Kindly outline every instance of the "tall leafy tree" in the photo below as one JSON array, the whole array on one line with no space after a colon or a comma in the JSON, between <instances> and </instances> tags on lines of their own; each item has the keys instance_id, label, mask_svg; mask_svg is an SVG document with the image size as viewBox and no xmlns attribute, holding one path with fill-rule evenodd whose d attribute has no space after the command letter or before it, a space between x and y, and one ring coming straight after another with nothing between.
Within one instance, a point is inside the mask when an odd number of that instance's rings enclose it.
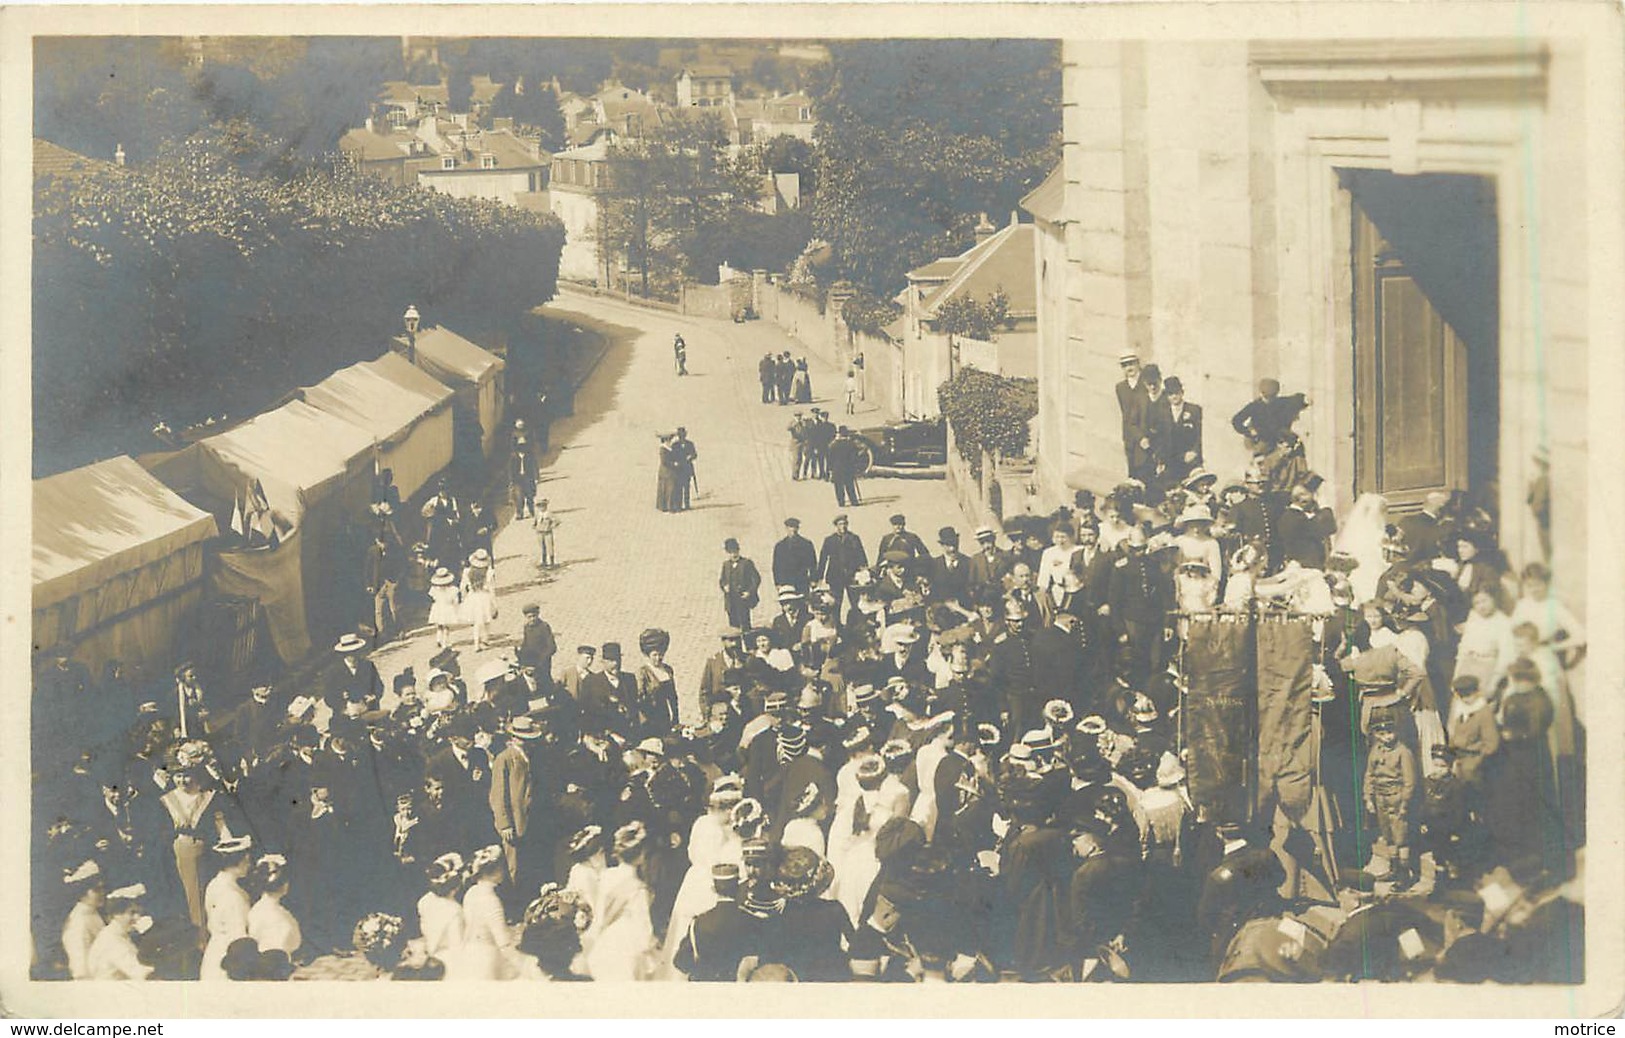
<instances>
[{"instance_id":1,"label":"tall leafy tree","mask_svg":"<svg viewBox=\"0 0 1625 1038\"><path fill-rule=\"evenodd\" d=\"M812 212L815 232L834 246L833 275L849 278L871 296L893 295L909 269L938 255L967 248L978 212L1007 213L1059 158L1060 78L1058 46L1050 42L1013 40L849 41L830 45L833 59L828 80L817 95L818 178Z\"/></svg>"}]
</instances>

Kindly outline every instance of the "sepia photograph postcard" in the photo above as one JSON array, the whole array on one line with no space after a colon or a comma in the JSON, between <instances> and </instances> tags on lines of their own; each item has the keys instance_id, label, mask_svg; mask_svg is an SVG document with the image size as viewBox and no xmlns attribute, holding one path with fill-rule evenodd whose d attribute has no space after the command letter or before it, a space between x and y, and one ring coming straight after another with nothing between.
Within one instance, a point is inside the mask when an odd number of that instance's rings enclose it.
<instances>
[{"instance_id":1,"label":"sepia photograph postcard","mask_svg":"<svg viewBox=\"0 0 1625 1038\"><path fill-rule=\"evenodd\" d=\"M1169 2L1146 3L9 6L0 12L1 625L0 1014L23 1018L1188 1017L1598 1018L1625 1004L1625 692L1622 627L1625 401L1625 35L1618 3Z\"/></svg>"}]
</instances>

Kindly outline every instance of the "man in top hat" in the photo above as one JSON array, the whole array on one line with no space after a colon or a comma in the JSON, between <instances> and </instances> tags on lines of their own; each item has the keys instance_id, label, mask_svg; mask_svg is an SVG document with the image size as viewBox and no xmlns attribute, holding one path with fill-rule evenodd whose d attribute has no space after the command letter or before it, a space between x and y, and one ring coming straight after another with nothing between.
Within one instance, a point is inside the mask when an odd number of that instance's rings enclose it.
<instances>
[{"instance_id":1,"label":"man in top hat","mask_svg":"<svg viewBox=\"0 0 1625 1038\"><path fill-rule=\"evenodd\" d=\"M775 544L772 559L772 571L774 584L780 587L788 586L805 593L815 580L818 572L818 560L817 551L810 540L800 534L800 519L791 517L784 520L785 535Z\"/></svg>"},{"instance_id":2,"label":"man in top hat","mask_svg":"<svg viewBox=\"0 0 1625 1038\"><path fill-rule=\"evenodd\" d=\"M1144 380L1138 353L1126 352L1119 356L1119 364L1124 378L1116 384L1115 391L1121 414L1121 426L1127 471L1131 474L1143 471L1151 446L1148 433L1149 413L1149 395Z\"/></svg>"},{"instance_id":3,"label":"man in top hat","mask_svg":"<svg viewBox=\"0 0 1625 1038\"><path fill-rule=\"evenodd\" d=\"M680 491L680 510L688 510L691 506L691 496L693 491L697 489L697 480L695 470L697 459L697 447L688 437L686 427L678 426L675 432L671 447L672 456L674 460L674 480Z\"/></svg>"},{"instance_id":4,"label":"man in top hat","mask_svg":"<svg viewBox=\"0 0 1625 1038\"><path fill-rule=\"evenodd\" d=\"M827 584L834 603L835 614L839 617L843 598L847 593L855 574L869 565L866 550L860 538L849 530L849 518L842 513L833 519L834 531L824 538L815 572L818 579Z\"/></svg>"},{"instance_id":5,"label":"man in top hat","mask_svg":"<svg viewBox=\"0 0 1625 1038\"><path fill-rule=\"evenodd\" d=\"M521 714L507 724L505 745L492 761L489 802L494 828L500 838L510 877L518 879L519 848L526 835L532 804L532 768L527 746L541 736L541 728L530 716Z\"/></svg>"},{"instance_id":6,"label":"man in top hat","mask_svg":"<svg viewBox=\"0 0 1625 1038\"><path fill-rule=\"evenodd\" d=\"M1144 365L1141 379L1145 392L1145 422L1142 439L1149 444L1142 453L1140 470L1129 473L1141 481L1152 493L1153 500L1166 484L1166 467L1172 453L1172 421L1170 408L1163 391L1162 375L1157 364Z\"/></svg>"},{"instance_id":7,"label":"man in top hat","mask_svg":"<svg viewBox=\"0 0 1625 1038\"><path fill-rule=\"evenodd\" d=\"M551 667L553 658L557 651L557 643L551 626L540 617L540 605L532 601L523 607L524 623L521 633L521 643L515 655L521 666L532 666L544 688L552 685Z\"/></svg>"},{"instance_id":8,"label":"man in top hat","mask_svg":"<svg viewBox=\"0 0 1625 1038\"><path fill-rule=\"evenodd\" d=\"M904 569L907 574L919 573L928 562L930 557L929 551L921 538L906 528L906 517L899 512L890 517L891 530L881 537L876 549L877 558L885 558L889 553L900 551L905 553Z\"/></svg>"},{"instance_id":9,"label":"man in top hat","mask_svg":"<svg viewBox=\"0 0 1625 1038\"><path fill-rule=\"evenodd\" d=\"M637 691L635 678L622 670L622 647L617 641L604 644L600 653L600 670L588 674L582 681L579 701L585 727L628 735L635 729L637 722Z\"/></svg>"},{"instance_id":10,"label":"man in top hat","mask_svg":"<svg viewBox=\"0 0 1625 1038\"><path fill-rule=\"evenodd\" d=\"M863 457L856 439L848 427L843 425L838 427L836 435L829 448L829 477L834 487L838 507L855 507L861 504L857 483Z\"/></svg>"},{"instance_id":11,"label":"man in top hat","mask_svg":"<svg viewBox=\"0 0 1625 1038\"><path fill-rule=\"evenodd\" d=\"M742 556L738 540L730 536L723 544L726 555L719 577L719 587L723 594L726 613L729 625L744 630L751 627L751 612L759 602L760 575L753 561Z\"/></svg>"},{"instance_id":12,"label":"man in top hat","mask_svg":"<svg viewBox=\"0 0 1625 1038\"><path fill-rule=\"evenodd\" d=\"M692 981L731 982L736 980L741 959L759 952L763 921L740 908L740 867L731 861L712 866L712 881L716 896L715 906L693 918L678 945L674 960L675 967Z\"/></svg>"},{"instance_id":13,"label":"man in top hat","mask_svg":"<svg viewBox=\"0 0 1625 1038\"><path fill-rule=\"evenodd\" d=\"M934 599L951 601L966 609L970 608L970 559L959 550L959 532L952 527L945 526L938 531L938 543L942 550L942 554L931 559L928 571L930 587Z\"/></svg>"}]
</instances>

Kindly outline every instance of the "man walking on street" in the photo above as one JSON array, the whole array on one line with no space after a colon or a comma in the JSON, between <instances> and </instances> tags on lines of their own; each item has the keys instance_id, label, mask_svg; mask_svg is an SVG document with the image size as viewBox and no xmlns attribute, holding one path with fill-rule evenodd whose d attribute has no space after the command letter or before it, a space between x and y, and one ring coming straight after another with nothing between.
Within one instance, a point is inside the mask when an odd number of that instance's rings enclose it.
<instances>
[{"instance_id":1,"label":"man walking on street","mask_svg":"<svg viewBox=\"0 0 1625 1038\"><path fill-rule=\"evenodd\" d=\"M691 508L691 495L696 486L695 465L697 458L697 448L687 436L686 427L679 426L676 431L671 450L676 461L674 476L680 487L680 510L687 510Z\"/></svg>"},{"instance_id":2,"label":"man walking on street","mask_svg":"<svg viewBox=\"0 0 1625 1038\"><path fill-rule=\"evenodd\" d=\"M817 574L828 586L834 601L834 614L839 617L843 599L856 573L868 565L865 548L860 538L849 530L849 521L847 515L837 515L833 521L834 532L824 538L817 566Z\"/></svg>"},{"instance_id":3,"label":"man walking on street","mask_svg":"<svg viewBox=\"0 0 1625 1038\"><path fill-rule=\"evenodd\" d=\"M830 477L834 485L837 505L841 507L856 507L860 502L856 483L860 458L857 445L847 426L840 426L829 450L829 461Z\"/></svg>"},{"instance_id":4,"label":"man walking on street","mask_svg":"<svg viewBox=\"0 0 1625 1038\"><path fill-rule=\"evenodd\" d=\"M742 557L738 540L730 537L723 543L727 557L722 565L718 585L724 596L725 608L730 626L745 630L751 627L750 613L759 601L760 574L752 560Z\"/></svg>"},{"instance_id":5,"label":"man walking on street","mask_svg":"<svg viewBox=\"0 0 1625 1038\"><path fill-rule=\"evenodd\" d=\"M374 541L367 553L364 578L367 592L374 602L374 627L381 641L399 622L396 597L401 571L401 563L398 553L390 544L384 532L380 530L375 536Z\"/></svg>"},{"instance_id":6,"label":"man walking on street","mask_svg":"<svg viewBox=\"0 0 1625 1038\"><path fill-rule=\"evenodd\" d=\"M791 440L791 471L793 480L800 481L807 466L808 434L812 423L805 418L802 412L795 413L792 423L787 427Z\"/></svg>"},{"instance_id":7,"label":"man walking on street","mask_svg":"<svg viewBox=\"0 0 1625 1038\"><path fill-rule=\"evenodd\" d=\"M514 426L514 442L509 464L509 473L515 519L528 517L532 512L537 482L536 463L523 419L518 419Z\"/></svg>"},{"instance_id":8,"label":"man walking on street","mask_svg":"<svg viewBox=\"0 0 1625 1038\"><path fill-rule=\"evenodd\" d=\"M795 372L795 364L789 352L785 351L777 361L776 370L776 388L779 405L788 405L791 401L791 390Z\"/></svg>"},{"instance_id":9,"label":"man walking on street","mask_svg":"<svg viewBox=\"0 0 1625 1038\"><path fill-rule=\"evenodd\" d=\"M829 420L828 413L818 408L813 408L813 420L807 433L807 475L820 480L828 478L828 453L829 447L835 436L836 426Z\"/></svg>"}]
</instances>

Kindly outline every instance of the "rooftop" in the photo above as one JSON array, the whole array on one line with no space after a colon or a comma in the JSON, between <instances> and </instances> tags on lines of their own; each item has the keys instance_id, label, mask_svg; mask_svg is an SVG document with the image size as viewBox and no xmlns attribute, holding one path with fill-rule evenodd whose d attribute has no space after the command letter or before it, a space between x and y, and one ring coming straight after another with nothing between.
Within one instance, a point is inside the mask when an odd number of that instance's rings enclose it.
<instances>
[{"instance_id":1,"label":"rooftop","mask_svg":"<svg viewBox=\"0 0 1625 1038\"><path fill-rule=\"evenodd\" d=\"M1034 227L1030 224L1011 223L958 257L936 261L923 270L953 263L956 268L942 285L924 299L923 308L928 317L944 303L955 298L984 299L1001 289L1009 299L1009 313L1013 318L1036 315L1037 293L1034 263Z\"/></svg>"},{"instance_id":2,"label":"rooftop","mask_svg":"<svg viewBox=\"0 0 1625 1038\"><path fill-rule=\"evenodd\" d=\"M732 78L733 70L727 66L715 64L701 64L687 67L683 69L679 76L686 75L696 78Z\"/></svg>"},{"instance_id":3,"label":"rooftop","mask_svg":"<svg viewBox=\"0 0 1625 1038\"><path fill-rule=\"evenodd\" d=\"M347 155L358 155L364 161L375 161L398 160L404 158L406 154L403 144L406 140L362 128L349 130L339 141L340 151Z\"/></svg>"},{"instance_id":4,"label":"rooftop","mask_svg":"<svg viewBox=\"0 0 1625 1038\"><path fill-rule=\"evenodd\" d=\"M40 138L33 138L33 170L35 179L50 176L67 176L80 175L108 168L116 168L113 163L93 158L70 150Z\"/></svg>"},{"instance_id":5,"label":"rooftop","mask_svg":"<svg viewBox=\"0 0 1625 1038\"><path fill-rule=\"evenodd\" d=\"M1019 201L1020 207L1038 220L1051 224L1062 224L1066 222L1064 209L1065 191L1064 168L1062 164L1058 164L1043 181Z\"/></svg>"}]
</instances>

